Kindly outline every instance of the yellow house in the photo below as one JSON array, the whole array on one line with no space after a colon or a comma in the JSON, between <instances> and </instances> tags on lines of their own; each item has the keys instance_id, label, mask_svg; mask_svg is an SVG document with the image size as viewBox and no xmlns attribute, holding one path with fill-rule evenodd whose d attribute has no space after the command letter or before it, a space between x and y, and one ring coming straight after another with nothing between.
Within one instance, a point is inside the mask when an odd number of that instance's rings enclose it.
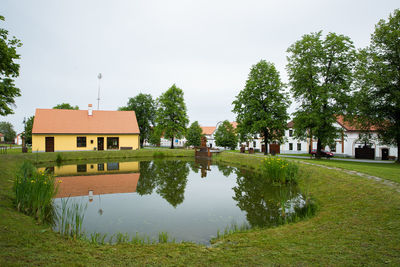
<instances>
[{"instance_id":1,"label":"yellow house","mask_svg":"<svg viewBox=\"0 0 400 267\"><path fill-rule=\"evenodd\" d=\"M90 104L88 110L39 109L36 109L35 117L32 130L32 152L39 152L76 151L100 150L139 149L140 145L139 138L140 131L137 123L136 116L134 111L93 111Z\"/></svg>"}]
</instances>

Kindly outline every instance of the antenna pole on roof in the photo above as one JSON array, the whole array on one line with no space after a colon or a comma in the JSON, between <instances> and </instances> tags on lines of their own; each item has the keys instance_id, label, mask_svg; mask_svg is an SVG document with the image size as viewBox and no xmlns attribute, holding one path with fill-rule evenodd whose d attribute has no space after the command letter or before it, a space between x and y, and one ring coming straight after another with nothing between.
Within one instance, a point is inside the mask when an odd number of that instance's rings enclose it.
<instances>
[{"instance_id":1,"label":"antenna pole on roof","mask_svg":"<svg viewBox=\"0 0 400 267\"><path fill-rule=\"evenodd\" d=\"M99 82L98 83L98 99L97 97L98 105L98 111L99 109L100 95L100 81L102 77L102 75L100 72L97 77Z\"/></svg>"}]
</instances>

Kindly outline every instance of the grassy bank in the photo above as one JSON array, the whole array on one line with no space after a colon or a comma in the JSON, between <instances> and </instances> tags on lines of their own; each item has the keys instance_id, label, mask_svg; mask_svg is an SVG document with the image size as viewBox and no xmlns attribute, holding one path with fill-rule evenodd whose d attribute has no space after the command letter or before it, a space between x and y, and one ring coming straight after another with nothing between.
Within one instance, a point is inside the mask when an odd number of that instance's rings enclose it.
<instances>
[{"instance_id":1,"label":"grassy bank","mask_svg":"<svg viewBox=\"0 0 400 267\"><path fill-rule=\"evenodd\" d=\"M323 169L315 166L301 165L300 171L307 174L300 182L301 188L311 194L319 202L319 211L313 218L296 223L269 229L254 230L244 233L236 233L222 238L211 248L188 243L178 244L139 245L124 244L114 245L95 245L82 241L75 241L62 238L47 226L36 224L33 218L17 212L12 204L13 196L11 190L16 165L25 159L46 162L56 159L56 153L44 153L40 154L0 155L0 232L0 265L140 265L240 265L250 266L263 265L327 265L331 266L368 265L380 266L385 265L400 266L400 195L390 187L356 176L349 175L339 171ZM102 158L151 157L156 150L134 151L90 152L61 153L65 160L78 160L86 158L97 159ZM262 159L257 157L236 154L222 153L215 160L257 169ZM177 150L161 150L165 156L193 156L193 151Z\"/></svg>"}]
</instances>

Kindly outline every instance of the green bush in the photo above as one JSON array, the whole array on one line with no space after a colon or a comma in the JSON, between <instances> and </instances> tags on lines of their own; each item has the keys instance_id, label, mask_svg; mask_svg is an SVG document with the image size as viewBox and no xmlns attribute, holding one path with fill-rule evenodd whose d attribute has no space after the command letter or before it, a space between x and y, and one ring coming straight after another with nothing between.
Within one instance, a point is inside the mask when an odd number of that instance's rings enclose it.
<instances>
[{"instance_id":1,"label":"green bush","mask_svg":"<svg viewBox=\"0 0 400 267\"><path fill-rule=\"evenodd\" d=\"M297 164L275 156L271 156L265 158L262 164L261 169L262 174L264 178L268 179L271 183L280 184L296 184L298 175L298 168Z\"/></svg>"},{"instance_id":2,"label":"green bush","mask_svg":"<svg viewBox=\"0 0 400 267\"><path fill-rule=\"evenodd\" d=\"M25 161L17 171L13 189L15 193L15 204L18 210L28 215L30 215L40 222L44 222L53 223L53 220L55 212L53 204L53 198L57 192L57 188L55 185L54 177L52 174L45 172L40 172L29 162Z\"/></svg>"}]
</instances>

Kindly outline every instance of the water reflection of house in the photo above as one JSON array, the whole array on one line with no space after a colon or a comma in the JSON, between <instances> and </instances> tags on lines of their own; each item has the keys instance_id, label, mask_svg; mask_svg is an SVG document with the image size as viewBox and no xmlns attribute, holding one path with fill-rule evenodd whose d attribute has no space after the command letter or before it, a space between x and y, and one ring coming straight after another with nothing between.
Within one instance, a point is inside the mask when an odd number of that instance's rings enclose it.
<instances>
[{"instance_id":1,"label":"water reflection of house","mask_svg":"<svg viewBox=\"0 0 400 267\"><path fill-rule=\"evenodd\" d=\"M131 193L136 192L137 183L140 177L140 173L125 173L123 174L92 175L88 176L74 176L60 177L56 178L56 181L59 186L56 198L60 198L80 196L87 196L108 194L125 193Z\"/></svg>"},{"instance_id":2,"label":"water reflection of house","mask_svg":"<svg viewBox=\"0 0 400 267\"><path fill-rule=\"evenodd\" d=\"M80 164L66 165L50 167L45 168L47 167L37 168L41 171L45 171L45 170L53 172L56 176L60 176L82 174L94 174L98 173L121 172L138 172L140 168L139 167L139 161L134 161L132 162L119 162L97 163L88 163Z\"/></svg>"}]
</instances>

